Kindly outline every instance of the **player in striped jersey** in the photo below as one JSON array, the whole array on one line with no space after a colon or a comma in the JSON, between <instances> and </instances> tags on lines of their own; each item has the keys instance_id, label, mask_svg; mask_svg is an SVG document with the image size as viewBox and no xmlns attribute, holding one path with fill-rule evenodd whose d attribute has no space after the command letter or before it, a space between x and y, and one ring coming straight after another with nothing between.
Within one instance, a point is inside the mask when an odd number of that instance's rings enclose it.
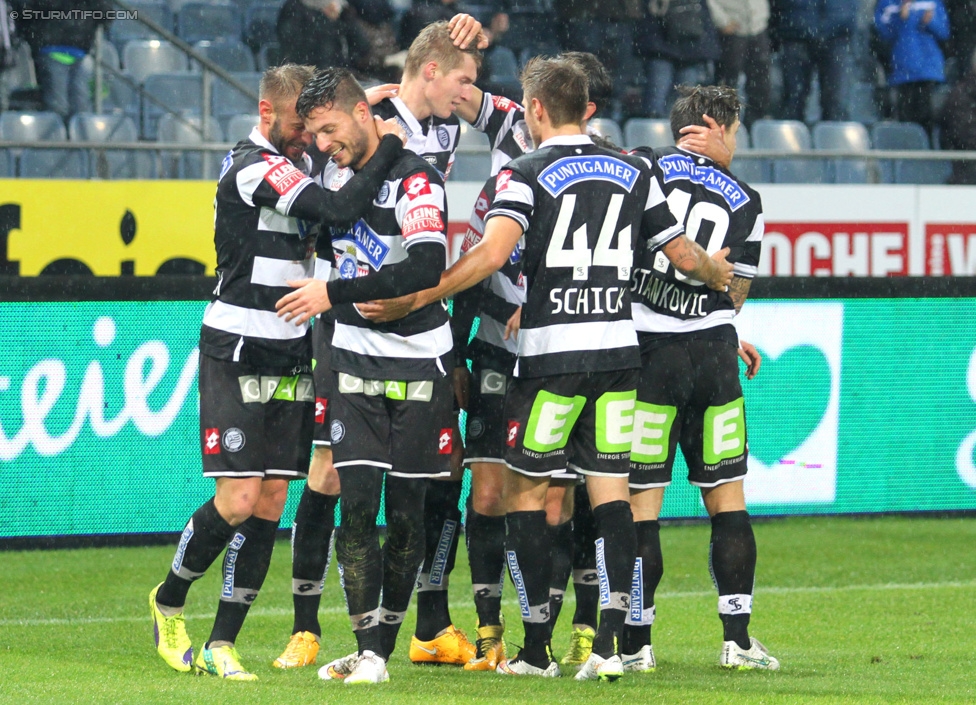
<instances>
[{"instance_id":1,"label":"player in striped jersey","mask_svg":"<svg viewBox=\"0 0 976 705\"><path fill-rule=\"evenodd\" d=\"M658 520L666 486L670 484L676 449L679 443L689 468L689 482L699 487L712 524L709 567L719 594L718 609L725 633L719 663L728 668L778 669L779 663L748 633L756 562L756 545L744 499L743 479L747 471L746 425L736 352L739 344L732 320L744 303L759 263L764 226L760 195L722 166L699 154L680 148L655 149L656 168L672 213L709 253L728 248L734 274L728 292L711 291L700 282L676 272L660 255L647 254L635 269L632 284L634 317L641 345L642 365L631 459L630 488L638 539L638 559L634 580L643 587L633 605L622 645L625 665L638 671L655 667L650 635L655 613L654 594L663 572ZM722 126L730 153L734 155L740 102L733 88L713 86L684 88L670 115L675 138L685 125L700 124L705 113ZM758 369L759 356L753 356L746 371L750 379Z\"/></svg>"},{"instance_id":2,"label":"player in striped jersey","mask_svg":"<svg viewBox=\"0 0 976 705\"><path fill-rule=\"evenodd\" d=\"M372 161L339 193L327 193L315 187L307 174L309 163L304 153L308 137L294 107L300 90L315 69L289 64L266 71L260 84L260 124L224 158L214 204L218 284L204 315L200 339L200 420L204 475L216 479L216 495L195 512L186 525L166 580L149 594L158 652L170 667L180 671L192 670L236 680L257 680L240 665L234 642L267 573L276 529L286 498L288 481L307 474L312 418L311 350L308 325L290 326L276 316L274 303L287 289L286 280L309 275L314 265L315 227L319 222L337 223L366 210L386 172L404 151L396 135L384 138ZM224 578L213 631L194 663L182 613L188 589L226 548ZM400 131L393 123L380 128L384 133Z\"/></svg>"},{"instance_id":3,"label":"player in striped jersey","mask_svg":"<svg viewBox=\"0 0 976 705\"><path fill-rule=\"evenodd\" d=\"M423 557L425 479L449 474L453 435L451 424L453 390L447 373L453 362L452 340L446 308L437 301L392 324L371 323L354 308L357 302L405 295L428 287L439 279L446 260L446 205L443 183L437 171L419 156L407 151L391 167L376 199L363 217L349 227L332 229L331 239L336 265L331 281L308 279L294 283L300 288L279 301L279 315L301 322L335 307L336 321L331 350L333 385L331 432L333 460L342 487L341 521L336 544L352 626L359 647L354 663L342 674L348 683L386 681L388 677L385 664L393 650ZM361 169L379 144L365 94L348 70L332 69L319 73L304 89L297 105L320 150L333 159L322 176L330 184L340 169ZM381 499L384 495L388 534L381 552L376 521Z\"/></svg>"},{"instance_id":4,"label":"player in striped jersey","mask_svg":"<svg viewBox=\"0 0 976 705\"><path fill-rule=\"evenodd\" d=\"M722 250L713 259L683 235L667 208L646 161L596 147L580 128L586 105L586 77L568 61L535 58L526 68L522 78L527 103L526 122L538 151L516 159L499 173L483 240L444 275L438 288L418 295L423 302L468 288L503 266L522 239L522 268L528 282L514 379L507 393L508 442L506 451L507 559L520 600L526 644L518 656L498 666L499 672L543 676L558 675L558 665L551 659L549 618L550 550L543 506L549 477L569 467L586 476L598 524L603 612L592 656L577 678L619 678L622 668L615 644L624 622L634 555L634 536L626 486L630 439L625 418L633 404L639 358L629 305L629 280L634 248L646 243L665 252L682 270L721 288L732 276Z\"/></svg>"}]
</instances>

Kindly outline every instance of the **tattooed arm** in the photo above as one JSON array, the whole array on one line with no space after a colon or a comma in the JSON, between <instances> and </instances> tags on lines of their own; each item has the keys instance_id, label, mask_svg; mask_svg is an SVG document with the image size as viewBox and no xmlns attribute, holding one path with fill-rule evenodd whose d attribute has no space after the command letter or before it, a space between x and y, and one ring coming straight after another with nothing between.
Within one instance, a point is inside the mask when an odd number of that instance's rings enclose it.
<instances>
[{"instance_id":1,"label":"tattooed arm","mask_svg":"<svg viewBox=\"0 0 976 705\"><path fill-rule=\"evenodd\" d=\"M729 293L734 305L736 316L740 313L743 306L747 298L751 285L752 279L737 276L733 276L729 288Z\"/></svg>"},{"instance_id":2,"label":"tattooed arm","mask_svg":"<svg viewBox=\"0 0 976 705\"><path fill-rule=\"evenodd\" d=\"M729 253L729 248L723 248L710 257L704 249L694 241L684 235L680 235L667 242L661 250L667 257L674 267L683 274L706 284L709 288L720 291L725 291L732 280L732 264L726 261L726 257Z\"/></svg>"}]
</instances>

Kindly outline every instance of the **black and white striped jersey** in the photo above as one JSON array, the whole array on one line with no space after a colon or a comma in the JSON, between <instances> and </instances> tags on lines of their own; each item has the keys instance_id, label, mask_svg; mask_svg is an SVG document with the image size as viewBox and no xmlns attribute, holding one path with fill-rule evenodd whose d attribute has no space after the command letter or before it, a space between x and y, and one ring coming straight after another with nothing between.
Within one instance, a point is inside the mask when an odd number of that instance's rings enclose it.
<instances>
[{"instance_id":1,"label":"black and white striped jersey","mask_svg":"<svg viewBox=\"0 0 976 705\"><path fill-rule=\"evenodd\" d=\"M634 153L653 156L655 173L660 180L671 211L677 220L683 224L688 237L697 241L710 255L725 247L731 248L727 260L732 263L734 276L750 279L756 277L765 225L759 193L708 158L673 147L650 150L642 148ZM728 293L715 291L675 270L663 253L646 253L635 267L632 288L634 295L633 315L638 332L650 334L679 334L708 330L731 324L735 314L733 302ZM731 327L727 331L711 331L735 341L735 334Z\"/></svg>"},{"instance_id":2,"label":"black and white striped jersey","mask_svg":"<svg viewBox=\"0 0 976 705\"><path fill-rule=\"evenodd\" d=\"M496 177L496 195L485 220L505 216L518 222L523 228L521 263L527 286L518 341L518 359L513 375L528 377L637 368L640 364L636 332L631 317L630 284L635 249L645 246L659 247L683 231L665 205L664 197L647 160L596 147L587 135L551 137L536 151L513 160Z\"/></svg>"},{"instance_id":3,"label":"black and white striped jersey","mask_svg":"<svg viewBox=\"0 0 976 705\"><path fill-rule=\"evenodd\" d=\"M334 262L333 277L348 279L365 276L408 259L411 247L423 243L435 243L445 250L439 261L442 271L446 260L446 201L443 183L436 169L421 157L405 150L402 157L393 165L366 215L349 228L330 228ZM331 361L333 370L372 380L428 380L444 376L453 365L453 343L447 310L441 302L436 302L391 323L374 323L362 317L353 304L338 304L334 309L336 324L332 342ZM351 175L351 170L338 168L330 162L322 175L326 188L338 189Z\"/></svg>"},{"instance_id":4,"label":"black and white striped jersey","mask_svg":"<svg viewBox=\"0 0 976 705\"><path fill-rule=\"evenodd\" d=\"M404 148L424 158L435 169L443 180L447 179L454 161L460 130L459 118L453 114L447 118L442 118L432 115L423 121L418 121L399 97L383 100L372 108L373 114L385 120L393 117L407 132L408 140Z\"/></svg>"},{"instance_id":5,"label":"black and white striped jersey","mask_svg":"<svg viewBox=\"0 0 976 705\"><path fill-rule=\"evenodd\" d=\"M224 160L215 197L215 240L218 282L213 299L204 313L200 342L200 351L215 358L271 366L288 366L309 363L311 352L307 325L297 326L277 316L274 303L290 290L285 281L309 277L313 274L317 224L289 215L296 199L313 181L304 172L279 153L255 128L248 138L237 144Z\"/></svg>"},{"instance_id":6,"label":"black and white striped jersey","mask_svg":"<svg viewBox=\"0 0 976 705\"><path fill-rule=\"evenodd\" d=\"M521 250L518 246L509 261L499 270L476 287L455 296L455 310L465 305L464 298L471 298L469 305L479 318L479 326L474 338L467 347L467 354L481 366L510 374L516 361L517 343L514 336L505 341L504 332L508 320L525 301L525 281L520 262ZM504 97L484 92L479 117L473 126L487 135L491 148L491 174L476 201L461 247L462 256L482 239L485 225L484 218L495 195L495 177L500 169L516 158L533 150L533 144L524 120L524 110L521 105ZM454 331L456 344L466 343L471 321L465 317L458 317L456 324L463 329Z\"/></svg>"}]
</instances>

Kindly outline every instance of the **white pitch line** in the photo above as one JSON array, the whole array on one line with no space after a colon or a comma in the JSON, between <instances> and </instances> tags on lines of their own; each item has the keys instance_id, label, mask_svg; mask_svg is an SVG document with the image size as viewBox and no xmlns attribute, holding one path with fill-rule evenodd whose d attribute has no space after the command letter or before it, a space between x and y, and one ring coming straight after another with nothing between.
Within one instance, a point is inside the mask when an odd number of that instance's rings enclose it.
<instances>
[{"instance_id":1,"label":"white pitch line","mask_svg":"<svg viewBox=\"0 0 976 705\"><path fill-rule=\"evenodd\" d=\"M976 588L976 580L916 583L891 583L868 585L789 587L762 587L756 591L758 595L820 594L825 593L860 591L897 591ZM110 623L147 622L148 618L144 615L135 615L114 617L90 617L35 619L0 619L0 626L21 626L25 627L46 626L63 626ZM657 593L656 600L715 597L715 590L703 591L671 592ZM275 608L254 608L249 611L248 617L280 617L293 615L293 609ZM319 612L326 614L346 614L345 606L329 606L320 608ZM187 618L191 620L213 619L216 613L212 613L187 613ZM517 605L516 600L509 599L502 602L507 605Z\"/></svg>"}]
</instances>

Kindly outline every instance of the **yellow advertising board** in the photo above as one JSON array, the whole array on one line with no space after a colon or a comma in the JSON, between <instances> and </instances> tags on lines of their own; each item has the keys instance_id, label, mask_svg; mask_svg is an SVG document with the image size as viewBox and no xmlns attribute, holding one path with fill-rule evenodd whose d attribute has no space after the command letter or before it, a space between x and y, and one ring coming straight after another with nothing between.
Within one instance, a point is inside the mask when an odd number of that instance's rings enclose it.
<instances>
[{"instance_id":1,"label":"yellow advertising board","mask_svg":"<svg viewBox=\"0 0 976 705\"><path fill-rule=\"evenodd\" d=\"M43 273L84 273L85 268L97 276L116 276L126 274L145 276L191 269L201 274L214 272L213 215L215 181L103 181L0 179L0 269L0 273L33 276Z\"/></svg>"}]
</instances>

